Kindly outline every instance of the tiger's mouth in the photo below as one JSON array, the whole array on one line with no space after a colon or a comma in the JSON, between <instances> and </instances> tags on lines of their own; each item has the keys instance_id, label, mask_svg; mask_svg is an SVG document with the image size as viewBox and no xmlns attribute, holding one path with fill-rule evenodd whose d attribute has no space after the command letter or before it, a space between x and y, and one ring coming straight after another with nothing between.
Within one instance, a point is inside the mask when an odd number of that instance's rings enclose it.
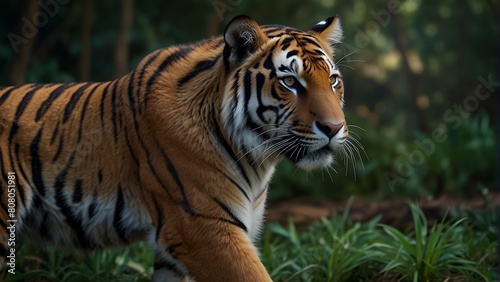
<instances>
[{"instance_id":1,"label":"tiger's mouth","mask_svg":"<svg viewBox=\"0 0 500 282\"><path fill-rule=\"evenodd\" d=\"M311 170L325 168L329 166L334 160L333 156L333 152L331 148L327 145L319 149L313 151L305 150L298 150L298 152L294 154L293 152L285 154L285 157L289 159L293 163L300 168L306 170Z\"/></svg>"}]
</instances>

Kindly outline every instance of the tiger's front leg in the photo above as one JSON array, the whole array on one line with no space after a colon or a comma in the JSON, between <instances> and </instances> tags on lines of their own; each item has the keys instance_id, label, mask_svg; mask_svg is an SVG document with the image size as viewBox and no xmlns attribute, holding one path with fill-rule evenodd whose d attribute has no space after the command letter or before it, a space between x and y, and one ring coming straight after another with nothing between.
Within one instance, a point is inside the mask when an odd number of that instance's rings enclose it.
<instances>
[{"instance_id":1,"label":"tiger's front leg","mask_svg":"<svg viewBox=\"0 0 500 282\"><path fill-rule=\"evenodd\" d=\"M210 281L241 282L272 281L258 256L256 248L252 244L244 230L229 223L201 217L191 216L187 218L178 218L180 223L176 226L175 230L167 227L161 233L156 243L155 249L156 253L153 281L192 281L189 277L198 282Z\"/></svg>"},{"instance_id":2,"label":"tiger's front leg","mask_svg":"<svg viewBox=\"0 0 500 282\"><path fill-rule=\"evenodd\" d=\"M158 244L155 247L154 271L152 279L153 282L162 282L166 281L181 282L188 282L193 280L189 278L187 269L183 264L175 259L170 255L171 249L163 247L165 246Z\"/></svg>"}]
</instances>

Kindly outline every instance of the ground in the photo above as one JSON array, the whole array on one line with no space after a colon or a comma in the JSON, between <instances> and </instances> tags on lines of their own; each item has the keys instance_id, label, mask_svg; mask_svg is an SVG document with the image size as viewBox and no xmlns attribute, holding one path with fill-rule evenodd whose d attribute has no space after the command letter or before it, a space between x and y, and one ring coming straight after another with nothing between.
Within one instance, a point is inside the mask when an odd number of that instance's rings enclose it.
<instances>
[{"instance_id":1,"label":"ground","mask_svg":"<svg viewBox=\"0 0 500 282\"><path fill-rule=\"evenodd\" d=\"M282 201L269 206L267 214L267 222L272 222L285 223L290 219L298 226L306 226L314 222L321 217L329 217L333 212L342 213L345 208L346 201L341 202L310 197L297 197L291 199ZM412 219L409 207L408 202L400 199L377 201L370 201L359 198L354 198L350 210L350 216L353 221L361 222L365 222L378 215L383 216L379 222L400 228L407 228ZM488 197L478 195L467 199L460 198L455 198L445 195L435 199L418 199L417 201L420 207L428 218L428 222L432 223L434 219L441 220L449 209L451 211L478 210L487 208L490 200L496 209L500 207L500 192L490 193Z\"/></svg>"}]
</instances>

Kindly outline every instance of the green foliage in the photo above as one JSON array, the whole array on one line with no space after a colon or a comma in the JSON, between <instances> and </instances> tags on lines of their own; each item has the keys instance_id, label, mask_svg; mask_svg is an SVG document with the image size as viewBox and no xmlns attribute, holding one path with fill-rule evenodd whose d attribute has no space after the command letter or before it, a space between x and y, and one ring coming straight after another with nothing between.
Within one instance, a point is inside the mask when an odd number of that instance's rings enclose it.
<instances>
[{"instance_id":1,"label":"green foliage","mask_svg":"<svg viewBox=\"0 0 500 282\"><path fill-rule=\"evenodd\" d=\"M484 229L475 229L471 221L465 218L455 220L451 223L445 220L432 226L429 231L426 219L417 205L411 204L414 228L413 232L406 234L393 227L385 225L377 225L379 218L375 218L365 224L353 223L348 220L348 208L341 216L333 214L331 219L323 219L301 234L291 222L287 229L279 225L269 225L262 242L262 260L269 270L274 281L443 281L447 279L466 279L466 281L493 281L498 278L497 274L498 256L496 252L498 245L496 235L489 233L498 226L498 215L492 213L481 224ZM471 232L479 232L473 235L482 239L482 246L470 237ZM470 213L478 217L483 215L478 211Z\"/></svg>"},{"instance_id":2,"label":"green foliage","mask_svg":"<svg viewBox=\"0 0 500 282\"><path fill-rule=\"evenodd\" d=\"M488 279L481 271L476 268L476 263L467 258L464 251L467 250L465 242L457 241L456 236L461 230L457 227L466 220L465 218L457 221L451 225L445 222L445 218L440 224L434 224L429 231L427 221L422 211L414 204L410 204L410 208L413 216L414 232L409 237L395 228L387 225L382 225L383 229L389 236L387 243L377 244L383 250L381 260L385 266L380 272L393 272L401 274L403 278L409 281L438 281L445 280L450 274L461 275L465 276L474 281L479 277L488 282Z\"/></svg>"},{"instance_id":3,"label":"green foliage","mask_svg":"<svg viewBox=\"0 0 500 282\"><path fill-rule=\"evenodd\" d=\"M380 255L379 251L372 248L377 238L376 224L378 217L365 224L352 224L348 219L348 209L341 215L333 214L330 219L323 219L312 227L310 231L299 235L293 223L289 222L288 229L276 224L269 225L262 244L262 259L264 263L271 271L271 275L274 281L346 281L350 279L364 279L370 275L370 270L372 259Z\"/></svg>"},{"instance_id":4,"label":"green foliage","mask_svg":"<svg viewBox=\"0 0 500 282\"><path fill-rule=\"evenodd\" d=\"M18 270L15 275L7 275L6 281L24 281L36 278L36 281L42 280L47 281L89 282L102 281L150 281L150 274L152 270L153 259L154 255L151 249L144 243L140 243L123 250L108 250L88 253L82 252L75 252L71 253L52 248L41 249L37 246L28 244L24 246L18 255L18 261L16 261L16 265L21 267L22 271Z\"/></svg>"},{"instance_id":5,"label":"green foliage","mask_svg":"<svg viewBox=\"0 0 500 282\"><path fill-rule=\"evenodd\" d=\"M489 116L483 112L462 120L460 126L456 127L452 125L441 124L435 128L433 132L439 132L439 138L432 137L434 133L416 133L414 140L408 141L394 139L397 135L398 126L391 129L387 135L392 136L393 146L382 146L383 150L370 150L369 148L373 143L364 144L371 155L370 158L380 166L378 170L384 172L385 184L399 195L414 196L435 196L445 193L457 196L461 195L476 194L483 188L492 189L498 187L499 175L493 172L498 170L498 132L490 121ZM387 178L388 172L396 175L393 179Z\"/></svg>"},{"instance_id":6,"label":"green foliage","mask_svg":"<svg viewBox=\"0 0 500 282\"><path fill-rule=\"evenodd\" d=\"M484 273L486 272L495 273L498 282L498 266L500 265L499 256L499 219L500 209L493 205L491 197L485 188L483 192L488 204L486 210L450 211L455 213L454 217L467 218L467 225L462 225L456 228L461 228L457 235L458 240L465 243L466 252L471 260L476 261L479 269Z\"/></svg>"}]
</instances>

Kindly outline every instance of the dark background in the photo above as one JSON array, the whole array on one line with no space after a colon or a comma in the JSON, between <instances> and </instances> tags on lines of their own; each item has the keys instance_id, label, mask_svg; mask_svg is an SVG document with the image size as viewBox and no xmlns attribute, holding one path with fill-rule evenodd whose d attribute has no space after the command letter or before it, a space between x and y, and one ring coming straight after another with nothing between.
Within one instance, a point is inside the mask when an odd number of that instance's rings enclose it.
<instances>
[{"instance_id":1,"label":"dark background","mask_svg":"<svg viewBox=\"0 0 500 282\"><path fill-rule=\"evenodd\" d=\"M499 187L498 137L500 70L499 4L497 0L437 1L359 1L304 0L300 1L228 0L140 1L44 0L0 1L0 86L37 82L102 81L114 79L132 70L139 61L151 51L171 45L196 41L221 33L229 20L240 13L250 15L262 24L283 24L305 30L329 16L338 14L344 26L344 40L335 54L344 76L347 99L346 112L351 134L360 142L349 156L338 155L338 162L332 169L305 174L284 161L274 178L270 196L271 202L300 195L339 199L352 195L375 199L393 199L423 197L432 198L444 195L467 198Z\"/></svg>"}]
</instances>

